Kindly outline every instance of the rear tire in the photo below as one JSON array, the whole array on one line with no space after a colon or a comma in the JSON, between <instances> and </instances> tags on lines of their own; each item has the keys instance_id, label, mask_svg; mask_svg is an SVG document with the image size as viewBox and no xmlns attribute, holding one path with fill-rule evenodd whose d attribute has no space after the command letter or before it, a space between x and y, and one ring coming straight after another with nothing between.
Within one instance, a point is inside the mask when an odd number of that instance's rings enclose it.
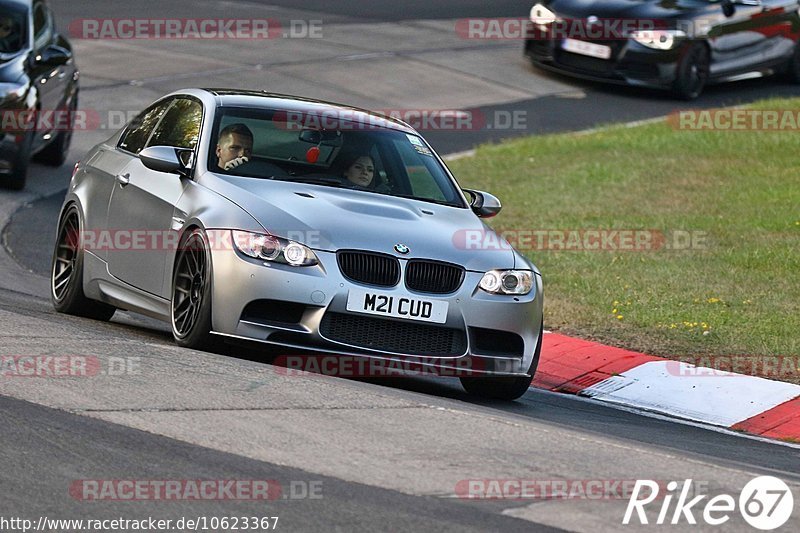
<instances>
[{"instance_id":1,"label":"rear tire","mask_svg":"<svg viewBox=\"0 0 800 533\"><path fill-rule=\"evenodd\" d=\"M107 321L114 315L116 308L110 305L87 298L83 291L83 272L84 252L81 245L81 230L79 209L74 205L70 205L65 211L61 217L58 229L58 234L51 267L51 300L56 311L62 313L105 321Z\"/></svg>"},{"instance_id":2,"label":"rear tire","mask_svg":"<svg viewBox=\"0 0 800 533\"><path fill-rule=\"evenodd\" d=\"M673 93L679 98L686 100L692 100L700 96L708 81L710 70L710 57L708 48L702 43L696 43L691 45L684 56L680 61L677 68L677 74L676 79L673 84Z\"/></svg>"},{"instance_id":3,"label":"rear tire","mask_svg":"<svg viewBox=\"0 0 800 533\"><path fill-rule=\"evenodd\" d=\"M211 333L211 306L212 270L209 241L201 229L194 229L181 239L181 245L176 256L172 285L171 313L170 320L174 339L179 346L203 350L213 350L219 345Z\"/></svg>"},{"instance_id":4,"label":"rear tire","mask_svg":"<svg viewBox=\"0 0 800 533\"><path fill-rule=\"evenodd\" d=\"M528 370L528 376L522 377L461 377L460 381L465 390L470 394L489 399L495 399L509 401L516 400L525 394L529 388L538 366L541 350L543 334L543 323L542 323L537 343L537 347L531 364Z\"/></svg>"}]
</instances>

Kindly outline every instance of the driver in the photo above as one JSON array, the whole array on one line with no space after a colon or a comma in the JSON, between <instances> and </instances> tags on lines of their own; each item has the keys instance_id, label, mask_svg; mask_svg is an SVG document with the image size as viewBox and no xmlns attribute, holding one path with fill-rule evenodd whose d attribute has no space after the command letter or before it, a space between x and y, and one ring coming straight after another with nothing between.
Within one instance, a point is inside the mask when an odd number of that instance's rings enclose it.
<instances>
[{"instance_id":1,"label":"driver","mask_svg":"<svg viewBox=\"0 0 800 533\"><path fill-rule=\"evenodd\" d=\"M249 161L252 153L254 135L251 130L243 123L234 123L223 128L219 135L218 143L216 147L216 155L218 159L217 166L222 170L229 171Z\"/></svg>"},{"instance_id":2,"label":"driver","mask_svg":"<svg viewBox=\"0 0 800 533\"><path fill-rule=\"evenodd\" d=\"M0 53L9 53L18 51L20 48L20 34L17 22L12 18L8 16L0 16Z\"/></svg>"}]
</instances>

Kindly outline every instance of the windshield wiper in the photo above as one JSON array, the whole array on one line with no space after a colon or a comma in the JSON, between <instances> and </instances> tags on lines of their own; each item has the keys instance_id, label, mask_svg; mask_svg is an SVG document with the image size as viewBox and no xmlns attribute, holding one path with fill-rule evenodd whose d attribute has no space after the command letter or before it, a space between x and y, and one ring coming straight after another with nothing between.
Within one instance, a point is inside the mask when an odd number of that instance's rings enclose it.
<instances>
[{"instance_id":1,"label":"windshield wiper","mask_svg":"<svg viewBox=\"0 0 800 533\"><path fill-rule=\"evenodd\" d=\"M342 180L332 177L328 178L324 177L310 177L298 176L300 177L280 178L273 178L278 180L312 184L330 186L344 188L349 188Z\"/></svg>"},{"instance_id":2,"label":"windshield wiper","mask_svg":"<svg viewBox=\"0 0 800 533\"><path fill-rule=\"evenodd\" d=\"M449 202L445 200L441 200L419 197L413 195L401 194L391 194L391 196L415 200L425 202L433 203L438 205L442 205L452 207L463 207L458 204L454 204L453 202Z\"/></svg>"}]
</instances>

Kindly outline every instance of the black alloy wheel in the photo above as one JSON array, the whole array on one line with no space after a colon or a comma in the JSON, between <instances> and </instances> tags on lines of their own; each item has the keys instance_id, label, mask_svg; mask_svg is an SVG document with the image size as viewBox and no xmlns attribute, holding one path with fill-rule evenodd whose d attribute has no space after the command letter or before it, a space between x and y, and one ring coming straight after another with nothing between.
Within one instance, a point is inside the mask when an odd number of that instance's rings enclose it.
<instances>
[{"instance_id":1,"label":"black alloy wheel","mask_svg":"<svg viewBox=\"0 0 800 533\"><path fill-rule=\"evenodd\" d=\"M65 210L60 222L51 267L51 300L56 311L63 313L106 321L114 315L116 308L111 305L90 299L85 296L83 289L83 283L84 251L82 247L80 215L78 209L75 205L71 205Z\"/></svg>"},{"instance_id":2,"label":"black alloy wheel","mask_svg":"<svg viewBox=\"0 0 800 533\"><path fill-rule=\"evenodd\" d=\"M198 349L211 349L216 344L210 333L211 325L211 260L206 235L199 229L194 229L184 238L177 254L172 285L171 320L173 335L177 343L181 346Z\"/></svg>"},{"instance_id":3,"label":"black alloy wheel","mask_svg":"<svg viewBox=\"0 0 800 533\"><path fill-rule=\"evenodd\" d=\"M677 76L673 86L673 91L676 96L685 100L692 100L698 97L703 91L708 81L710 73L710 58L709 51L706 45L702 43L695 43L689 48L677 67Z\"/></svg>"}]
</instances>

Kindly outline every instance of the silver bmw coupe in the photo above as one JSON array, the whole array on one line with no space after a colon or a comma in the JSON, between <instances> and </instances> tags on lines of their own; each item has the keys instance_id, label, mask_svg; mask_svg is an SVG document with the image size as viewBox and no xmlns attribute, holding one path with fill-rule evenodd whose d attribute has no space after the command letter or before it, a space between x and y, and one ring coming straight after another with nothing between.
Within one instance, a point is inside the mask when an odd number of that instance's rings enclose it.
<instances>
[{"instance_id":1,"label":"silver bmw coupe","mask_svg":"<svg viewBox=\"0 0 800 533\"><path fill-rule=\"evenodd\" d=\"M51 280L51 296L56 311L108 321L117 309L130 310L168 321L178 345L202 349L221 341L254 341L288 349L390 362L411 361L430 369L456 369L467 392L491 398L514 399L525 393L536 370L542 341L542 281L538 269L481 221L500 212L500 202L489 193L461 189L443 161L413 128L401 121L361 109L297 97L250 91L190 89L169 94L151 105L114 136L95 147L77 164L59 217Z\"/></svg>"}]
</instances>

